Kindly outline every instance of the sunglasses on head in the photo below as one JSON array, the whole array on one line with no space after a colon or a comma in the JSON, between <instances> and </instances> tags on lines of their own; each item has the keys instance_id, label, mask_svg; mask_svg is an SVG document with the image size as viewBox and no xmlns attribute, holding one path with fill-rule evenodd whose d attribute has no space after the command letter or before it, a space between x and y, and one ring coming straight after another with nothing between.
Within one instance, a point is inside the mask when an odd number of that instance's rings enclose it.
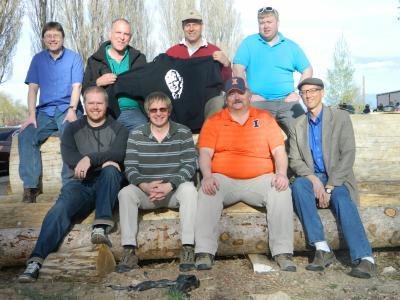
<instances>
[{"instance_id":1,"label":"sunglasses on head","mask_svg":"<svg viewBox=\"0 0 400 300\"><path fill-rule=\"evenodd\" d=\"M164 113L168 111L168 108L164 107L160 108L155 108L149 109L149 112L152 113L157 113L159 111L162 113Z\"/></svg>"},{"instance_id":2,"label":"sunglasses on head","mask_svg":"<svg viewBox=\"0 0 400 300\"><path fill-rule=\"evenodd\" d=\"M258 15L268 12L271 12L276 13L276 10L273 8L269 6L268 7L264 7L258 10Z\"/></svg>"}]
</instances>

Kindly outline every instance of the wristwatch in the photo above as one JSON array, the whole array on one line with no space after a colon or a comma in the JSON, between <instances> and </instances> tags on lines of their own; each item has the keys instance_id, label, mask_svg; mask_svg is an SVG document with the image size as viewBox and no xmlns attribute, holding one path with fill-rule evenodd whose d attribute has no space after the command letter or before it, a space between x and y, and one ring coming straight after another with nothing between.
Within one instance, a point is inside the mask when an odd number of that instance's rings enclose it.
<instances>
[{"instance_id":1,"label":"wristwatch","mask_svg":"<svg viewBox=\"0 0 400 300\"><path fill-rule=\"evenodd\" d=\"M74 111L78 110L72 105L71 106L70 104L69 109L72 109Z\"/></svg>"},{"instance_id":2,"label":"wristwatch","mask_svg":"<svg viewBox=\"0 0 400 300\"><path fill-rule=\"evenodd\" d=\"M330 186L326 186L325 189L326 193L330 195L332 193L333 189L334 188Z\"/></svg>"}]
</instances>

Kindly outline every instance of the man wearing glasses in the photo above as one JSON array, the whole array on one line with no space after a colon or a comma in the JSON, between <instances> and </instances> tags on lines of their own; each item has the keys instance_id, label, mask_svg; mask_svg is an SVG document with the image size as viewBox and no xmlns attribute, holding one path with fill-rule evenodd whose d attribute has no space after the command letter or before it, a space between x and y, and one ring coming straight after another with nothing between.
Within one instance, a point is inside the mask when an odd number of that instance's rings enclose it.
<instances>
[{"instance_id":1,"label":"man wearing glasses","mask_svg":"<svg viewBox=\"0 0 400 300\"><path fill-rule=\"evenodd\" d=\"M293 73L297 71L301 73L301 80L312 76L312 68L307 58L302 50L296 43L282 35L278 30L279 24L279 15L277 11L271 7L266 7L258 10L258 15L259 33L251 35L244 39L238 49L233 61L233 72L235 76L245 78L250 89L253 94L251 100L253 106L269 111L276 119L283 130L287 134L293 120L305 112L299 103L299 97L294 91L294 84Z\"/></svg>"},{"instance_id":2,"label":"man wearing glasses","mask_svg":"<svg viewBox=\"0 0 400 300\"><path fill-rule=\"evenodd\" d=\"M50 135L57 131L62 134L67 123L75 121L81 114L80 94L83 75L83 66L81 58L78 54L68 49L63 46L65 33L60 23L54 22L47 22L42 31L42 39L46 49L35 55L31 62L25 82L28 86L28 108L29 116L21 125L21 131L18 137L18 145L20 162L19 171L24 187L23 202L31 203L36 201L36 197L40 192L39 183L42 167L40 153L40 147ZM67 168L64 164L62 171L63 185L68 181ZM36 103L39 90L40 90L39 104L36 108Z\"/></svg>"},{"instance_id":3,"label":"man wearing glasses","mask_svg":"<svg viewBox=\"0 0 400 300\"><path fill-rule=\"evenodd\" d=\"M150 122L140 126L131 131L128 141L125 162L125 174L130 184L121 190L118 196L121 228L121 241L124 249L122 258L115 270L120 273L126 272L138 267L138 259L135 252L137 247L136 239L138 228L138 208L148 210L168 207L173 208L179 207L182 248L179 267L180 271L188 271L194 269L194 225L197 203L197 190L191 181L196 171L195 149L191 131L185 126L169 120L172 108L172 103L168 96L161 92L153 92L147 96L144 106L149 118Z\"/></svg>"},{"instance_id":4,"label":"man wearing glasses","mask_svg":"<svg viewBox=\"0 0 400 300\"><path fill-rule=\"evenodd\" d=\"M353 266L349 275L361 278L370 278L376 274L376 266L372 255L372 251L356 206L357 198L357 185L352 169L355 157L355 140L352 124L348 112L329 107L323 106L324 86L322 80L315 78L307 78L299 83L298 88L304 103L307 108L307 114L298 118L292 128L290 134L290 166L295 173L297 177L292 186L293 201L298 216L304 228L308 243L316 249L314 261L305 268L311 271L322 271L334 261L335 257L324 236L324 230L318 212L318 208L330 208L335 215L349 249Z\"/></svg>"}]
</instances>

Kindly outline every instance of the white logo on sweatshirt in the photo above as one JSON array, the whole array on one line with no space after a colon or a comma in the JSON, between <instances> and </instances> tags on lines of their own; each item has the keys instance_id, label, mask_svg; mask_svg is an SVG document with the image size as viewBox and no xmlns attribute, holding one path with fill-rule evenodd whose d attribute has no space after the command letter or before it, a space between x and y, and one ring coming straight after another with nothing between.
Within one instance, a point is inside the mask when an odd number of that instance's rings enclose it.
<instances>
[{"instance_id":1,"label":"white logo on sweatshirt","mask_svg":"<svg viewBox=\"0 0 400 300\"><path fill-rule=\"evenodd\" d=\"M183 79L182 77L177 70L171 69L166 73L165 77L165 81L171 93L174 100L179 99L182 93L183 89Z\"/></svg>"}]
</instances>

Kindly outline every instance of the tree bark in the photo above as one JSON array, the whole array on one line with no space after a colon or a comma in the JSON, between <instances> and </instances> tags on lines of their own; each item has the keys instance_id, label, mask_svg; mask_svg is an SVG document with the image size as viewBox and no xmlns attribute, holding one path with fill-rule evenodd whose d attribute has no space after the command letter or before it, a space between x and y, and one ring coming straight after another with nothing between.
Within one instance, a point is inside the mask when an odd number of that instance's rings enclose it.
<instances>
[{"instance_id":1,"label":"tree bark","mask_svg":"<svg viewBox=\"0 0 400 300\"><path fill-rule=\"evenodd\" d=\"M270 253L267 243L268 235L265 213L256 209L246 206L240 205L225 210L220 221L220 233L218 255L225 256L253 253ZM181 247L178 212L168 210L160 214L152 212L142 215L139 223L138 244L138 255L140 259L150 259L173 258L178 256ZM400 246L400 205L390 207L370 207L360 209L360 214L371 245L375 248ZM0 229L0 266L11 266L23 264L29 256L37 239L39 232L39 228L25 228L10 228ZM85 257L85 253L95 251L90 241L91 227L88 221L83 224L76 224L64 240L58 252L52 256L57 257L66 256L79 261L79 257ZM333 249L342 249L346 247L335 220L330 210L319 210L324 226L327 240ZM295 216L294 239L294 251L308 251L307 247L304 232L300 223ZM110 238L113 244L112 250L117 260L121 257L122 249L120 242L120 228L118 222L115 231L110 234Z\"/></svg>"}]
</instances>

